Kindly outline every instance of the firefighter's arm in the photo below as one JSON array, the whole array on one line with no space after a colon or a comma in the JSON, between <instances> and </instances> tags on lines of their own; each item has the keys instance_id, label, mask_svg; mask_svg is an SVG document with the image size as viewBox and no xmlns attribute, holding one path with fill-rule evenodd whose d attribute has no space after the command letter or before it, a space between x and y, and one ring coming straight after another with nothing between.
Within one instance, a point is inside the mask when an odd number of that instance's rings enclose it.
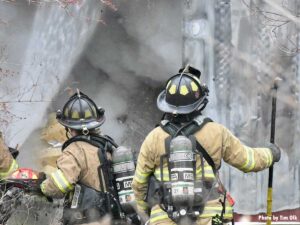
<instances>
[{"instance_id":1,"label":"firefighter's arm","mask_svg":"<svg viewBox=\"0 0 300 225\"><path fill-rule=\"evenodd\" d=\"M79 178L81 170L81 168L76 156L73 152L67 149L63 152L63 154L58 158L57 163L57 165L58 169L49 176L41 185L41 189L43 193L47 196L55 198L63 198L68 192L73 190L74 186L77 182Z\"/></svg>"},{"instance_id":2,"label":"firefighter's arm","mask_svg":"<svg viewBox=\"0 0 300 225\"><path fill-rule=\"evenodd\" d=\"M14 159L9 151L8 147L5 144L0 134L0 179L2 179L8 176L14 171L17 169L18 169L18 165L15 159Z\"/></svg>"},{"instance_id":3,"label":"firefighter's arm","mask_svg":"<svg viewBox=\"0 0 300 225\"><path fill-rule=\"evenodd\" d=\"M137 165L135 173L132 184L132 188L134 192L137 204L138 211L143 212L147 212L149 208L148 205L145 200L147 192L149 179L150 175L153 173L154 167L154 161L153 157L154 153L152 150L153 140L151 133L146 138L141 147L138 158L137 163Z\"/></svg>"},{"instance_id":4,"label":"firefighter's arm","mask_svg":"<svg viewBox=\"0 0 300 225\"><path fill-rule=\"evenodd\" d=\"M223 126L222 141L222 154L224 161L244 172L255 172L260 171L271 166L273 162L273 158L271 150L268 148L252 148L242 144L240 140L236 137L227 129Z\"/></svg>"}]
</instances>

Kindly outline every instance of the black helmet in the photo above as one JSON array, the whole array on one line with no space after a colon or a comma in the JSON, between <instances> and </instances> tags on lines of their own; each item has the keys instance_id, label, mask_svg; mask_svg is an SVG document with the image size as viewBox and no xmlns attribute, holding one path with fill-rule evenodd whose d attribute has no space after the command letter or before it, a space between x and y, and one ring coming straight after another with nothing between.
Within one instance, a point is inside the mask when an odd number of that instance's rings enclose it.
<instances>
[{"instance_id":1,"label":"black helmet","mask_svg":"<svg viewBox=\"0 0 300 225\"><path fill-rule=\"evenodd\" d=\"M79 91L71 97L64 106L62 111L60 110L57 111L57 115L56 117L59 123L68 128L76 130L81 130L82 132L87 134L89 130L95 129L103 124L105 120L104 113L104 109L98 108L96 104L86 95Z\"/></svg>"},{"instance_id":2,"label":"black helmet","mask_svg":"<svg viewBox=\"0 0 300 225\"><path fill-rule=\"evenodd\" d=\"M208 102L207 98L208 94L208 89L205 85L201 84L200 80L201 72L193 67L188 66L184 69L180 69L178 74L174 75L167 81L165 90L160 93L157 99L157 105L160 110L167 113L178 114L189 114L195 111L201 111L205 107Z\"/></svg>"}]
</instances>

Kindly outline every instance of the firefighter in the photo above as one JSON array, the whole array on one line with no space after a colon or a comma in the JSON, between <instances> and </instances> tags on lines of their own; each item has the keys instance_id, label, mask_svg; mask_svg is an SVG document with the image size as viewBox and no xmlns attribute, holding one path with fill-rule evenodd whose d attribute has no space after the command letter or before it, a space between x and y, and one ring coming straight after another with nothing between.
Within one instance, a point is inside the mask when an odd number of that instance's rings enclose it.
<instances>
[{"instance_id":1,"label":"firefighter","mask_svg":"<svg viewBox=\"0 0 300 225\"><path fill-rule=\"evenodd\" d=\"M160 125L151 131L145 139L139 153L136 170L132 185L140 214L144 215L150 212L150 225L157 224L189 224L190 222L198 224L222 224L231 220L233 216L232 206L233 202L218 177L218 171L222 160L244 172L256 172L266 169L279 160L281 155L280 150L276 145L271 145L267 148L252 148L243 144L225 127L205 117L201 113L207 104L208 88L200 82L201 72L194 68L188 66L172 77L167 81L165 89L159 95L157 99L157 105L160 110L165 113ZM152 185L150 181L155 180L158 185L153 185L154 191L147 194Z\"/></svg>"},{"instance_id":2,"label":"firefighter","mask_svg":"<svg viewBox=\"0 0 300 225\"><path fill-rule=\"evenodd\" d=\"M18 165L16 161L11 153L9 149L5 144L2 135L1 131L0 133L0 180L8 176L17 169L18 169ZM11 149L16 153L18 153L19 152L14 149Z\"/></svg>"},{"instance_id":3,"label":"firefighter","mask_svg":"<svg viewBox=\"0 0 300 225\"><path fill-rule=\"evenodd\" d=\"M64 204L68 206L64 210L64 224L82 224L97 221L105 215L109 213L115 218L120 219L124 217L118 201L114 182L111 171L111 158L113 150L118 147L112 138L106 135L101 135L99 127L105 122L104 109L98 108L94 102L86 95L79 91L71 97L64 106L62 111L57 111L57 120L66 128L67 136L70 138L62 145L62 154L57 160L57 170L50 175L41 185L42 192L47 196L58 198L69 197L70 201Z\"/></svg>"}]
</instances>

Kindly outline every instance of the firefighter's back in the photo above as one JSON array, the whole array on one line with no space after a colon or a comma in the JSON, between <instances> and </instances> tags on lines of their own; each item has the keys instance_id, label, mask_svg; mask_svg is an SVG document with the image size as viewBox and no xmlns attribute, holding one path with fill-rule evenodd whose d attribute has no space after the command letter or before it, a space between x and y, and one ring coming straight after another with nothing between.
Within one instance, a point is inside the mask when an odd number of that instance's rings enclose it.
<instances>
[{"instance_id":1,"label":"firefighter's back","mask_svg":"<svg viewBox=\"0 0 300 225\"><path fill-rule=\"evenodd\" d=\"M69 165L64 162L64 157L65 155L69 156L71 154L76 160L80 169L80 175L78 179L78 183L85 185L94 189L100 192L100 185L98 172L98 168L100 164L98 154L98 148L86 142L77 141L70 144L63 152L62 156L57 161L58 165L63 162L65 171L63 172L67 175L72 174L76 169L76 165L70 164Z\"/></svg>"}]
</instances>

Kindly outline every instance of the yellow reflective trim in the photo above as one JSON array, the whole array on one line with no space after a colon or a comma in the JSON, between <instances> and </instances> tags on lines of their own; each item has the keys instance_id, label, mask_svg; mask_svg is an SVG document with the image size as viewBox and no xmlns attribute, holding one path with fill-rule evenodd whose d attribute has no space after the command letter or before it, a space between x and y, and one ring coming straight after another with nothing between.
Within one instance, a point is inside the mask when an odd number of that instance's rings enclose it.
<instances>
[{"instance_id":1,"label":"yellow reflective trim","mask_svg":"<svg viewBox=\"0 0 300 225\"><path fill-rule=\"evenodd\" d=\"M204 177L207 178L215 178L214 172L213 171L211 167L212 166L204 166ZM202 169L200 165L199 164L199 168L197 168L196 173L196 179L197 179L201 178L202 174Z\"/></svg>"},{"instance_id":2,"label":"yellow reflective trim","mask_svg":"<svg viewBox=\"0 0 300 225\"><path fill-rule=\"evenodd\" d=\"M55 176L52 176L53 180L55 184L59 189L62 193L66 193L66 190L62 187L60 183L56 178Z\"/></svg>"},{"instance_id":3,"label":"yellow reflective trim","mask_svg":"<svg viewBox=\"0 0 300 225\"><path fill-rule=\"evenodd\" d=\"M221 213L215 213L211 212L213 213L204 213L200 215L200 218L205 218L212 217L217 215L221 215ZM222 215L226 218L232 218L233 215L229 213L226 213Z\"/></svg>"},{"instance_id":4,"label":"yellow reflective trim","mask_svg":"<svg viewBox=\"0 0 300 225\"><path fill-rule=\"evenodd\" d=\"M269 162L268 160L269 164L268 162L268 167L272 165L273 161L273 155L271 149L266 149L267 153L267 155Z\"/></svg>"},{"instance_id":5,"label":"yellow reflective trim","mask_svg":"<svg viewBox=\"0 0 300 225\"><path fill-rule=\"evenodd\" d=\"M18 165L15 159L14 158L8 170L4 172L0 172L0 178L4 178L11 174L13 172L18 169Z\"/></svg>"},{"instance_id":6,"label":"yellow reflective trim","mask_svg":"<svg viewBox=\"0 0 300 225\"><path fill-rule=\"evenodd\" d=\"M168 219L169 218L167 214L164 214L160 216L155 216L154 218L150 218L150 224L156 222L160 220Z\"/></svg>"},{"instance_id":7,"label":"yellow reflective trim","mask_svg":"<svg viewBox=\"0 0 300 225\"><path fill-rule=\"evenodd\" d=\"M246 146L245 148L247 153L247 156L246 161L242 167L241 168L244 172L248 172L252 170L255 166L254 154L254 150Z\"/></svg>"},{"instance_id":8,"label":"yellow reflective trim","mask_svg":"<svg viewBox=\"0 0 300 225\"><path fill-rule=\"evenodd\" d=\"M192 81L191 84L192 91L196 92L196 90L197 92L199 88L198 87L194 81Z\"/></svg>"},{"instance_id":9,"label":"yellow reflective trim","mask_svg":"<svg viewBox=\"0 0 300 225\"><path fill-rule=\"evenodd\" d=\"M204 179L205 178L215 179L215 178L214 174L209 174L205 173ZM201 174L196 174L196 179L198 180L202 178L202 174L200 173Z\"/></svg>"},{"instance_id":10,"label":"yellow reflective trim","mask_svg":"<svg viewBox=\"0 0 300 225\"><path fill-rule=\"evenodd\" d=\"M45 182L42 182L40 186L42 193L46 194L45 193Z\"/></svg>"},{"instance_id":11,"label":"yellow reflective trim","mask_svg":"<svg viewBox=\"0 0 300 225\"><path fill-rule=\"evenodd\" d=\"M69 190L73 190L73 185L69 183L61 171L60 171L62 176L61 177L63 180L66 185L67 183L67 187Z\"/></svg>"},{"instance_id":12,"label":"yellow reflective trim","mask_svg":"<svg viewBox=\"0 0 300 225\"><path fill-rule=\"evenodd\" d=\"M160 220L167 219L169 218L166 212L161 209L155 209L157 210L152 210L151 212L150 219L150 223L156 222Z\"/></svg>"},{"instance_id":13,"label":"yellow reflective trim","mask_svg":"<svg viewBox=\"0 0 300 225\"><path fill-rule=\"evenodd\" d=\"M204 171L208 173L213 173L213 171L211 167L209 166L204 166ZM196 173L200 173L202 171L202 167L200 165L198 169L197 167Z\"/></svg>"},{"instance_id":14,"label":"yellow reflective trim","mask_svg":"<svg viewBox=\"0 0 300 225\"><path fill-rule=\"evenodd\" d=\"M175 84L174 84L170 87L169 92L171 95L176 93L176 88L177 88Z\"/></svg>"},{"instance_id":15,"label":"yellow reflective trim","mask_svg":"<svg viewBox=\"0 0 300 225\"><path fill-rule=\"evenodd\" d=\"M145 201L141 200L137 200L137 204L141 206L147 206L148 205Z\"/></svg>"},{"instance_id":16,"label":"yellow reflective trim","mask_svg":"<svg viewBox=\"0 0 300 225\"><path fill-rule=\"evenodd\" d=\"M262 152L263 153L267 162L267 166L268 168L270 161L269 163L269 158L267 153L266 152L264 148Z\"/></svg>"},{"instance_id":17,"label":"yellow reflective trim","mask_svg":"<svg viewBox=\"0 0 300 225\"><path fill-rule=\"evenodd\" d=\"M58 170L54 172L51 175L51 176L55 184L60 190L63 193L67 193L65 192L70 191L74 189L73 185L69 183L63 174L61 170Z\"/></svg>"},{"instance_id":18,"label":"yellow reflective trim","mask_svg":"<svg viewBox=\"0 0 300 225\"><path fill-rule=\"evenodd\" d=\"M255 162L254 154L254 150L251 150L250 153L251 157L250 155L252 162L249 168L249 171L253 170L253 168L254 168L256 163Z\"/></svg>"},{"instance_id":19,"label":"yellow reflective trim","mask_svg":"<svg viewBox=\"0 0 300 225\"><path fill-rule=\"evenodd\" d=\"M246 162L242 165L241 169L246 168L249 163L249 152L247 148L246 149L246 154L247 152L246 158Z\"/></svg>"},{"instance_id":20,"label":"yellow reflective trim","mask_svg":"<svg viewBox=\"0 0 300 225\"><path fill-rule=\"evenodd\" d=\"M79 119L80 117L79 116L79 112L75 111L73 111L71 117L73 119Z\"/></svg>"},{"instance_id":21,"label":"yellow reflective trim","mask_svg":"<svg viewBox=\"0 0 300 225\"><path fill-rule=\"evenodd\" d=\"M89 118L92 117L92 114L90 110L86 110L85 113L85 118Z\"/></svg>"},{"instance_id":22,"label":"yellow reflective trim","mask_svg":"<svg viewBox=\"0 0 300 225\"><path fill-rule=\"evenodd\" d=\"M267 161L267 166L265 167L268 167L272 164L273 158L272 154L270 149L263 149L262 153L263 153Z\"/></svg>"},{"instance_id":23,"label":"yellow reflective trim","mask_svg":"<svg viewBox=\"0 0 300 225\"><path fill-rule=\"evenodd\" d=\"M151 214L156 214L157 213L164 212L161 208L157 208L159 209L151 210Z\"/></svg>"},{"instance_id":24,"label":"yellow reflective trim","mask_svg":"<svg viewBox=\"0 0 300 225\"><path fill-rule=\"evenodd\" d=\"M182 85L180 88L180 94L185 96L186 95L190 92L189 91L186 85Z\"/></svg>"},{"instance_id":25,"label":"yellow reflective trim","mask_svg":"<svg viewBox=\"0 0 300 225\"><path fill-rule=\"evenodd\" d=\"M144 210L148 209L148 205L145 201L141 200L138 200L136 201L138 206Z\"/></svg>"},{"instance_id":26,"label":"yellow reflective trim","mask_svg":"<svg viewBox=\"0 0 300 225\"><path fill-rule=\"evenodd\" d=\"M164 168L163 171L163 181L169 181L169 172L167 168ZM154 174L157 180L158 179L160 182L161 180L160 168L157 168L154 173Z\"/></svg>"},{"instance_id":27,"label":"yellow reflective trim","mask_svg":"<svg viewBox=\"0 0 300 225\"><path fill-rule=\"evenodd\" d=\"M137 168L135 172L134 179L139 183L144 184L148 182L148 178L151 173L144 173L142 172Z\"/></svg>"},{"instance_id":28,"label":"yellow reflective trim","mask_svg":"<svg viewBox=\"0 0 300 225\"><path fill-rule=\"evenodd\" d=\"M18 169L18 167L19 167L17 162L14 158L11 166L9 170L11 172L12 172Z\"/></svg>"},{"instance_id":29,"label":"yellow reflective trim","mask_svg":"<svg viewBox=\"0 0 300 225\"><path fill-rule=\"evenodd\" d=\"M204 209L203 213L200 216L201 218L212 217L216 215L221 215L223 208L222 206L214 207L208 206L207 205ZM228 206L226 206L225 210L224 217L229 218L233 216L233 211L232 207Z\"/></svg>"}]
</instances>

